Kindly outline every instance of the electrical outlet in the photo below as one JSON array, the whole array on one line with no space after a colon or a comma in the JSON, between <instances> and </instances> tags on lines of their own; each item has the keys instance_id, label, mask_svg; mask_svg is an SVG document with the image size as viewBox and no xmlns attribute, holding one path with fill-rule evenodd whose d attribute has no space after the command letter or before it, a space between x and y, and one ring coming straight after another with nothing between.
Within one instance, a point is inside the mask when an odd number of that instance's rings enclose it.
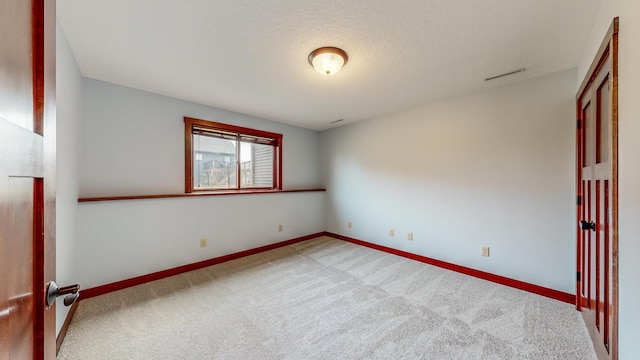
<instances>
[{"instance_id":1,"label":"electrical outlet","mask_svg":"<svg viewBox=\"0 0 640 360\"><path fill-rule=\"evenodd\" d=\"M394 229L390 229L389 232L389 236L393 237L394 235Z\"/></svg>"},{"instance_id":2,"label":"electrical outlet","mask_svg":"<svg viewBox=\"0 0 640 360\"><path fill-rule=\"evenodd\" d=\"M282 225L278 225L278 232L282 232L283 230L283 226Z\"/></svg>"},{"instance_id":3,"label":"electrical outlet","mask_svg":"<svg viewBox=\"0 0 640 360\"><path fill-rule=\"evenodd\" d=\"M200 247L207 247L207 238L201 238L200 241Z\"/></svg>"},{"instance_id":4,"label":"electrical outlet","mask_svg":"<svg viewBox=\"0 0 640 360\"><path fill-rule=\"evenodd\" d=\"M352 228L352 223L350 220L348 223L348 228Z\"/></svg>"},{"instance_id":5,"label":"electrical outlet","mask_svg":"<svg viewBox=\"0 0 640 360\"><path fill-rule=\"evenodd\" d=\"M411 232L409 232L407 238L407 240L412 241L413 239L413 233Z\"/></svg>"},{"instance_id":6,"label":"electrical outlet","mask_svg":"<svg viewBox=\"0 0 640 360\"><path fill-rule=\"evenodd\" d=\"M482 247L481 251L481 255L485 257L489 257L490 255L489 251L489 247Z\"/></svg>"}]
</instances>

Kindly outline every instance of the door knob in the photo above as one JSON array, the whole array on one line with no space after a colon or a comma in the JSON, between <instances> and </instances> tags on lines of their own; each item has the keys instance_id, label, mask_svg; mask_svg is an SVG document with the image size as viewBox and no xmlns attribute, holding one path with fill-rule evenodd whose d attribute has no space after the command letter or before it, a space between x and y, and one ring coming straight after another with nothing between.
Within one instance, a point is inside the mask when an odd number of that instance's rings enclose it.
<instances>
[{"instance_id":1,"label":"door knob","mask_svg":"<svg viewBox=\"0 0 640 360\"><path fill-rule=\"evenodd\" d=\"M580 223L581 229L584 230L588 230L590 229L594 231L596 230L595 223L592 221L588 222L584 220L581 220Z\"/></svg>"},{"instance_id":2,"label":"door knob","mask_svg":"<svg viewBox=\"0 0 640 360\"><path fill-rule=\"evenodd\" d=\"M65 306L69 306L75 302L79 296L79 290L80 286L77 284L61 287L58 286L54 281L50 281L47 287L46 303L47 307L51 307L59 296L65 296L64 301L63 300Z\"/></svg>"}]
</instances>

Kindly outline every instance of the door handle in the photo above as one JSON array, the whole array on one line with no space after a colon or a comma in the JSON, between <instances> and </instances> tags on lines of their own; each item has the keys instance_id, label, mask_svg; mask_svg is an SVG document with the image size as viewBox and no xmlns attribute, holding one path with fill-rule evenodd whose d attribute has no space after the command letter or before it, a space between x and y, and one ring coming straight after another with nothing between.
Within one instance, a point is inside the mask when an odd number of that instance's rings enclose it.
<instances>
[{"instance_id":1,"label":"door handle","mask_svg":"<svg viewBox=\"0 0 640 360\"><path fill-rule=\"evenodd\" d=\"M588 222L584 220L582 220L581 219L580 224L582 230L587 230L591 229L591 230L595 231L596 229L595 223L592 221Z\"/></svg>"},{"instance_id":2,"label":"door handle","mask_svg":"<svg viewBox=\"0 0 640 360\"><path fill-rule=\"evenodd\" d=\"M79 284L75 284L63 287L59 287L54 281L50 281L47 287L46 303L47 307L51 307L59 296L65 296L64 301L63 300L65 306L69 306L77 300L79 296L79 291L80 287Z\"/></svg>"}]
</instances>

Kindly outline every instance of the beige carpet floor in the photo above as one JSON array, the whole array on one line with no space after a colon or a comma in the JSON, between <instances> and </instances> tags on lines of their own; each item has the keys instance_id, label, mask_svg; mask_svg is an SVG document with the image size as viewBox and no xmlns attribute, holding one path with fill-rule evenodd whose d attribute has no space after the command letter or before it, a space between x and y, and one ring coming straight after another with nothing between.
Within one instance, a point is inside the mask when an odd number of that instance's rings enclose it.
<instances>
[{"instance_id":1,"label":"beige carpet floor","mask_svg":"<svg viewBox=\"0 0 640 360\"><path fill-rule=\"evenodd\" d=\"M57 359L452 359L572 359L589 360L595 358L587 331L578 312L568 304L327 237L323 237L81 301Z\"/></svg>"}]
</instances>

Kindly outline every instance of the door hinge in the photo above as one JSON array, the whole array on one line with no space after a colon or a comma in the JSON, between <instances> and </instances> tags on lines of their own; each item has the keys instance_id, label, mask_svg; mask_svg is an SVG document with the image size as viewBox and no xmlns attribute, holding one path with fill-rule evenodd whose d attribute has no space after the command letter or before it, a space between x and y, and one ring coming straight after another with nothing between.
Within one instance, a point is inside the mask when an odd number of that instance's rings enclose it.
<instances>
[{"instance_id":1,"label":"door hinge","mask_svg":"<svg viewBox=\"0 0 640 360\"><path fill-rule=\"evenodd\" d=\"M576 204L579 206L583 205L582 204L582 198L581 196L577 196Z\"/></svg>"},{"instance_id":2,"label":"door hinge","mask_svg":"<svg viewBox=\"0 0 640 360\"><path fill-rule=\"evenodd\" d=\"M577 129L580 130L581 128L581 120L579 119L578 118L576 122L577 126Z\"/></svg>"},{"instance_id":3,"label":"door hinge","mask_svg":"<svg viewBox=\"0 0 640 360\"><path fill-rule=\"evenodd\" d=\"M576 281L579 282L581 281L581 274L582 273L578 272L576 274Z\"/></svg>"}]
</instances>

